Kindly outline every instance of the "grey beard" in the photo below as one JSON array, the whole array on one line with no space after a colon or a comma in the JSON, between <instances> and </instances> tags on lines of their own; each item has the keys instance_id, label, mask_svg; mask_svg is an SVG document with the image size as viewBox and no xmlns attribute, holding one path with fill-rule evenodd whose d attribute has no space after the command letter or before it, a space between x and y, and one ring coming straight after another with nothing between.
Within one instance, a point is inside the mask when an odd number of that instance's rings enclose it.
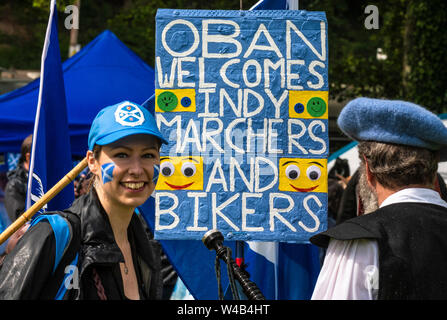
<instances>
[{"instance_id":1,"label":"grey beard","mask_svg":"<svg viewBox=\"0 0 447 320\"><path fill-rule=\"evenodd\" d=\"M375 211L379 208L377 196L375 192L368 184L364 165L359 168L360 172L359 179L356 189L356 192L359 196L362 202L363 207L364 211L364 215Z\"/></svg>"}]
</instances>

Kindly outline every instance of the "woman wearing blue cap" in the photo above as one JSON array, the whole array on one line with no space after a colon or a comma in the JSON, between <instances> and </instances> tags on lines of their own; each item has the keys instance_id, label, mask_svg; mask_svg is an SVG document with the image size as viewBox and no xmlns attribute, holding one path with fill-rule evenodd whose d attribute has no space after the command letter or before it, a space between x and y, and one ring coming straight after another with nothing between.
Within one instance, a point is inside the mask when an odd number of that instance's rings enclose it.
<instances>
[{"instance_id":1,"label":"woman wearing blue cap","mask_svg":"<svg viewBox=\"0 0 447 320\"><path fill-rule=\"evenodd\" d=\"M89 135L87 156L88 166L94 177L93 188L86 194L78 198L70 208L37 223L32 225L5 260L0 275L0 299L90 299L94 300L149 299L161 299L162 289L160 246L154 241L149 239L138 214L134 210L146 201L155 189L159 168L159 150L162 143L167 143L159 132L154 119L148 110L132 102L125 101L102 109L93 121ZM61 238L53 220L53 216L61 216L68 222L70 239L69 244L61 251L58 247Z\"/></svg>"}]
</instances>

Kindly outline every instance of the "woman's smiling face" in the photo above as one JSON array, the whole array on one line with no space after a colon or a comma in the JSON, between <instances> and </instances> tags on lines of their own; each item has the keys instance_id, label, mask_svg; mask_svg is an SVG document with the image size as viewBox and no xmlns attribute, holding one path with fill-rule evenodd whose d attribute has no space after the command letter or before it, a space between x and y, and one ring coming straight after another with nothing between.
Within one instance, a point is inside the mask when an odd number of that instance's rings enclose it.
<instances>
[{"instance_id":1,"label":"woman's smiling face","mask_svg":"<svg viewBox=\"0 0 447 320\"><path fill-rule=\"evenodd\" d=\"M143 204L152 193L155 188L156 182L154 178L154 167L159 165L159 140L153 136L144 134L138 134L129 136L102 147L96 160L91 153L89 162L90 170L99 178L96 187L99 196L114 206L135 208ZM156 179L158 175L158 169L155 175Z\"/></svg>"}]
</instances>

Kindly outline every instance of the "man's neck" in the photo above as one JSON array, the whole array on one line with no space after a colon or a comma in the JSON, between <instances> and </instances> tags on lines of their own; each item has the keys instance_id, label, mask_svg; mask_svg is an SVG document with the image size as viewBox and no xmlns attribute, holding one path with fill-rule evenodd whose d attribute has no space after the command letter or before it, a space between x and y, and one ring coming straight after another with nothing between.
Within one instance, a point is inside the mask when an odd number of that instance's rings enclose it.
<instances>
[{"instance_id":1,"label":"man's neck","mask_svg":"<svg viewBox=\"0 0 447 320\"><path fill-rule=\"evenodd\" d=\"M376 188L375 188L377 196L378 204L380 206L382 205L383 201L393 194L407 188L419 188L432 189L433 191L433 186L430 186L418 184L410 185L403 187L399 188L391 189L385 187L379 183L377 183Z\"/></svg>"}]
</instances>

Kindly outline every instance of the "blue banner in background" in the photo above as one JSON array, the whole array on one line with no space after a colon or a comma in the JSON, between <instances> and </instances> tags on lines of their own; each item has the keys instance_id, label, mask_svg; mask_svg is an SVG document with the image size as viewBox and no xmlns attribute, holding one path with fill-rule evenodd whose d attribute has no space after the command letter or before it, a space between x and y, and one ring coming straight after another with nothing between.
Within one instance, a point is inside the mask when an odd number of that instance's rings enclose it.
<instances>
[{"instance_id":1,"label":"blue banner in background","mask_svg":"<svg viewBox=\"0 0 447 320\"><path fill-rule=\"evenodd\" d=\"M34 125L33 138L27 195L27 209L38 200L72 169L72 164L67 115L65 91L58 37L57 17L56 0L51 0L50 13L42 56L39 98L37 104L36 120ZM70 184L60 192L46 205L39 212L50 210L63 210L70 206L74 199L73 184Z\"/></svg>"}]
</instances>

